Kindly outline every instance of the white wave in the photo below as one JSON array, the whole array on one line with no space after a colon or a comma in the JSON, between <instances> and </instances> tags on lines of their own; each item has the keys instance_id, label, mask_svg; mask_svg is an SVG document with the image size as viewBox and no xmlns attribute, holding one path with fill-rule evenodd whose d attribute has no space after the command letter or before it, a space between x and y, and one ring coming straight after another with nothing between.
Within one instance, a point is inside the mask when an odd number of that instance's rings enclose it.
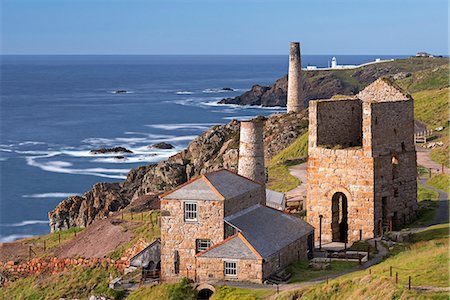
<instances>
[{"instance_id":1,"label":"white wave","mask_svg":"<svg viewBox=\"0 0 450 300\"><path fill-rule=\"evenodd\" d=\"M1 243L5 243L12 242L19 239L31 237L33 235L24 235L14 234L12 235L4 236L0 237L0 241Z\"/></svg>"},{"instance_id":2,"label":"white wave","mask_svg":"<svg viewBox=\"0 0 450 300\"><path fill-rule=\"evenodd\" d=\"M50 222L47 220L26 220L17 223L5 224L1 224L1 226L8 227L20 227L29 225L42 224L47 224Z\"/></svg>"},{"instance_id":3,"label":"white wave","mask_svg":"<svg viewBox=\"0 0 450 300\"><path fill-rule=\"evenodd\" d=\"M118 158L114 157L108 158L100 158L92 160L92 162L111 163L119 163L117 164L124 163L129 164L133 163L150 162L157 162L163 159L164 157L156 155L137 155L139 156L130 157Z\"/></svg>"},{"instance_id":4,"label":"white wave","mask_svg":"<svg viewBox=\"0 0 450 300\"><path fill-rule=\"evenodd\" d=\"M258 116L254 115L250 115L248 116L234 116L224 117L221 119L229 120L233 120L235 119L241 121L245 121L253 119L254 118Z\"/></svg>"},{"instance_id":5,"label":"white wave","mask_svg":"<svg viewBox=\"0 0 450 300\"><path fill-rule=\"evenodd\" d=\"M44 193L38 194L22 195L23 198L67 198L67 197L79 195L78 193L66 193L55 192L51 193Z\"/></svg>"},{"instance_id":6,"label":"white wave","mask_svg":"<svg viewBox=\"0 0 450 300\"><path fill-rule=\"evenodd\" d=\"M59 173L71 174L84 175L89 175L107 178L120 179L125 179L127 173L130 169L116 169L98 168L76 169L67 168L73 165L67 162L59 161L41 162L43 163L37 162L38 159L51 157L48 155L40 156L26 157L27 165L37 167L45 171Z\"/></svg>"},{"instance_id":7,"label":"white wave","mask_svg":"<svg viewBox=\"0 0 450 300\"><path fill-rule=\"evenodd\" d=\"M213 88L211 89L206 89L201 92L206 93L227 93L231 92L236 91L235 89L231 90L225 90L222 88Z\"/></svg>"},{"instance_id":8,"label":"white wave","mask_svg":"<svg viewBox=\"0 0 450 300\"><path fill-rule=\"evenodd\" d=\"M116 90L112 91L109 91L109 93L116 94L116 95L127 94L133 94L136 92L132 91L128 91L128 90L124 92L118 93L117 94Z\"/></svg>"},{"instance_id":9,"label":"white wave","mask_svg":"<svg viewBox=\"0 0 450 300\"><path fill-rule=\"evenodd\" d=\"M30 145L38 145L47 144L43 142L33 141L26 141L18 143L19 146Z\"/></svg>"},{"instance_id":10,"label":"white wave","mask_svg":"<svg viewBox=\"0 0 450 300\"><path fill-rule=\"evenodd\" d=\"M180 123L178 124L157 124L145 125L145 126L158 129L169 130L190 129L201 130L205 130L212 126L216 124L212 123Z\"/></svg>"},{"instance_id":11,"label":"white wave","mask_svg":"<svg viewBox=\"0 0 450 300\"><path fill-rule=\"evenodd\" d=\"M193 92L185 91L180 91L175 93L178 95L189 95L193 94Z\"/></svg>"}]
</instances>

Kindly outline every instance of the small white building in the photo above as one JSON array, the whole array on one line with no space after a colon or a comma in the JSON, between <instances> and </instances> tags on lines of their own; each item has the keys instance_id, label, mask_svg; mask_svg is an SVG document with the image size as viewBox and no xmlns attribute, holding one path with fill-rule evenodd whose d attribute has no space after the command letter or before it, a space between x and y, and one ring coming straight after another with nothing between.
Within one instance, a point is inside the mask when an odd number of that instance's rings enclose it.
<instances>
[{"instance_id":1,"label":"small white building","mask_svg":"<svg viewBox=\"0 0 450 300\"><path fill-rule=\"evenodd\" d=\"M337 61L336 57L333 57L331 63L331 68L337 68Z\"/></svg>"}]
</instances>

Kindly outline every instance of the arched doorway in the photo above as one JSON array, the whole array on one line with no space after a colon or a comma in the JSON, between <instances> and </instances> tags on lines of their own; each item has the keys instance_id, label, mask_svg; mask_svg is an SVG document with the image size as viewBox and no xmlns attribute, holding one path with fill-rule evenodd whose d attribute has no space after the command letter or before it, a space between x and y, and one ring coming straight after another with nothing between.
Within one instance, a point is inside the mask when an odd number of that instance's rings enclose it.
<instances>
[{"instance_id":1,"label":"arched doorway","mask_svg":"<svg viewBox=\"0 0 450 300\"><path fill-rule=\"evenodd\" d=\"M348 202L347 198L345 194L341 192L336 192L332 197L332 220L331 224L332 234L332 242L346 242L348 238Z\"/></svg>"},{"instance_id":2,"label":"arched doorway","mask_svg":"<svg viewBox=\"0 0 450 300\"><path fill-rule=\"evenodd\" d=\"M210 298L213 294L213 291L207 288L204 288L199 291L197 295L197 299L201 300L205 300L210 299Z\"/></svg>"},{"instance_id":3,"label":"arched doorway","mask_svg":"<svg viewBox=\"0 0 450 300\"><path fill-rule=\"evenodd\" d=\"M206 283L202 283L197 286L196 288L197 292L198 290L197 299L201 300L205 300L210 299L210 298L213 294L215 291L215 290L214 286L211 285Z\"/></svg>"}]
</instances>

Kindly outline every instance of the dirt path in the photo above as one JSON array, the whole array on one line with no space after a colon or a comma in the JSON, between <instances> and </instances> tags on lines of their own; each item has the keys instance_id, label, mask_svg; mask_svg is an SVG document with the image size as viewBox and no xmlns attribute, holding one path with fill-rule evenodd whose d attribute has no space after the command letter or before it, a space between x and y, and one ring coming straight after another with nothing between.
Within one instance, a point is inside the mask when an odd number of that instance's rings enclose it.
<instances>
[{"instance_id":1,"label":"dirt path","mask_svg":"<svg viewBox=\"0 0 450 300\"><path fill-rule=\"evenodd\" d=\"M442 165L434 161L430 158L431 150L421 147L416 147L417 157L417 164L423 166L427 168L432 169L432 173L442 172ZM445 174L449 174L450 173L450 169L444 166L444 170Z\"/></svg>"},{"instance_id":2,"label":"dirt path","mask_svg":"<svg viewBox=\"0 0 450 300\"><path fill-rule=\"evenodd\" d=\"M305 163L301 163L303 164L296 165L289 168L289 171L291 175L297 178L301 181L301 184L292 190L286 192L286 198L288 202L293 201L297 201L304 200L306 196L307 173L307 164Z\"/></svg>"}]
</instances>

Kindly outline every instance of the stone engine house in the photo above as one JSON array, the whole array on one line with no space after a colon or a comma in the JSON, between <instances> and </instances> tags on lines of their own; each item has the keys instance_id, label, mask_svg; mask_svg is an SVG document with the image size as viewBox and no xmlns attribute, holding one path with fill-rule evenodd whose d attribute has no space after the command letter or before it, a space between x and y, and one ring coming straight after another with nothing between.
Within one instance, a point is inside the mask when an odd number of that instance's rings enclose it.
<instances>
[{"instance_id":1,"label":"stone engine house","mask_svg":"<svg viewBox=\"0 0 450 300\"><path fill-rule=\"evenodd\" d=\"M390 227L397 229L408 223L415 217L417 209L416 156L414 138L413 99L386 79L379 79L360 92L355 98L339 100L312 100L309 105L309 141L307 173L308 178L307 193L307 220L316 230L316 241L320 238L322 242L352 242L360 239L360 233L363 239L369 239L381 235L383 228Z\"/></svg>"},{"instance_id":2,"label":"stone engine house","mask_svg":"<svg viewBox=\"0 0 450 300\"><path fill-rule=\"evenodd\" d=\"M163 280L172 281L185 277L198 282L215 282L225 280L261 283L271 275L295 261L306 258L313 250L313 227L300 219L264 205L266 192L263 184L251 180L227 170L220 170L197 177L172 191L161 196L161 276Z\"/></svg>"}]
</instances>

